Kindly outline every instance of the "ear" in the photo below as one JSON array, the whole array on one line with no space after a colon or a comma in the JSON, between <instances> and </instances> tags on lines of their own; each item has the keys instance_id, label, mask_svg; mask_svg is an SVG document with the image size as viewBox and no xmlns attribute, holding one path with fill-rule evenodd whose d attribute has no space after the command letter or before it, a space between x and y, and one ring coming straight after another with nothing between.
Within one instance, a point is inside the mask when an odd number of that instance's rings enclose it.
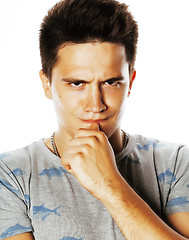
<instances>
[{"instance_id":1,"label":"ear","mask_svg":"<svg viewBox=\"0 0 189 240\"><path fill-rule=\"evenodd\" d=\"M133 71L132 75L130 79L129 91L128 92L128 98L130 95L131 89L135 78L136 76L136 71Z\"/></svg>"},{"instance_id":2,"label":"ear","mask_svg":"<svg viewBox=\"0 0 189 240\"><path fill-rule=\"evenodd\" d=\"M52 99L51 86L49 80L46 76L42 70L40 70L39 74L43 87L45 94L48 99Z\"/></svg>"}]
</instances>

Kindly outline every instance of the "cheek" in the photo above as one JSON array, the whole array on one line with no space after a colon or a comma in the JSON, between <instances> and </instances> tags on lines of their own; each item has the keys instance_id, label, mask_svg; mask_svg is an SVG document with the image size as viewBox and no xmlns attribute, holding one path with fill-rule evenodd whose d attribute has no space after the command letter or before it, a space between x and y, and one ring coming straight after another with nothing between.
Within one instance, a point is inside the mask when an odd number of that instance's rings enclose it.
<instances>
[{"instance_id":1,"label":"cheek","mask_svg":"<svg viewBox=\"0 0 189 240\"><path fill-rule=\"evenodd\" d=\"M61 91L57 91L53 93L53 99L52 97L54 107L56 111L58 114L62 112L67 112L69 110L69 106L70 102L68 97L67 94L63 94L63 92Z\"/></svg>"},{"instance_id":2,"label":"cheek","mask_svg":"<svg viewBox=\"0 0 189 240\"><path fill-rule=\"evenodd\" d=\"M57 96L55 100L56 104L61 112L63 112L67 114L73 114L77 112L85 101L84 95L80 93L80 94L75 92L75 93L67 91L64 91L64 95L63 93L59 93Z\"/></svg>"},{"instance_id":3,"label":"cheek","mask_svg":"<svg viewBox=\"0 0 189 240\"><path fill-rule=\"evenodd\" d=\"M119 104L119 116L120 114L122 118L123 113L124 114L126 102L127 102L128 90L129 89L124 89L126 90L122 93Z\"/></svg>"},{"instance_id":4,"label":"cheek","mask_svg":"<svg viewBox=\"0 0 189 240\"><path fill-rule=\"evenodd\" d=\"M107 105L113 109L114 109L119 112L120 109L122 109L122 107L125 103L125 102L127 95L127 90L125 87L123 88L118 91L119 90L111 91L107 91L106 94L106 99Z\"/></svg>"},{"instance_id":5,"label":"cheek","mask_svg":"<svg viewBox=\"0 0 189 240\"><path fill-rule=\"evenodd\" d=\"M114 119L115 122L120 123L123 117L125 111L125 107L127 98L128 90L127 88L124 88L120 90L122 91L116 91L109 96L109 107L110 107L112 112L114 115L113 119Z\"/></svg>"}]
</instances>

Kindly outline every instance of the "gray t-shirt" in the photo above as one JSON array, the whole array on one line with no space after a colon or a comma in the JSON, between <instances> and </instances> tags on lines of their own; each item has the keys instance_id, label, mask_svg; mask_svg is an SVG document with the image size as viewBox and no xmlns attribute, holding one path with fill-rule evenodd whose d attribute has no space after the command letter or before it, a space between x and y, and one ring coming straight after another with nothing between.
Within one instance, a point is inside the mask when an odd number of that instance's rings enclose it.
<instances>
[{"instance_id":1,"label":"gray t-shirt","mask_svg":"<svg viewBox=\"0 0 189 240\"><path fill-rule=\"evenodd\" d=\"M0 239L4 239L8 237L27 232L32 232L36 240L102 240L125 239L109 213L102 203L85 190L78 182L76 178L65 170L61 164L60 159L49 150L41 139L40 141L33 143L27 147L0 155ZM182 145L166 143L136 135L131 135L128 145L116 158L117 164L121 173L130 185L149 205L162 219L171 214L178 212L189 212L189 148Z\"/></svg>"}]
</instances>

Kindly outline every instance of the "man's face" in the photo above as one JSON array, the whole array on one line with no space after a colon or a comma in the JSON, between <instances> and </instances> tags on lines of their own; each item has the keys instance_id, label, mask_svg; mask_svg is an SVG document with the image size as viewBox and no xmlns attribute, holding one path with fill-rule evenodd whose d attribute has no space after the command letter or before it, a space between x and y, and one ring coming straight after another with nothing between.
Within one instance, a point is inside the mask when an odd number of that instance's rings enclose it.
<instances>
[{"instance_id":1,"label":"man's face","mask_svg":"<svg viewBox=\"0 0 189 240\"><path fill-rule=\"evenodd\" d=\"M73 137L78 128L87 128L94 122L98 122L101 130L109 137L115 132L120 130L120 123L124 111L126 98L127 97L130 83L128 65L125 54L125 50L123 46L106 42L102 43L98 42L96 43L74 44L65 46L58 51L59 60L52 72L52 82L47 94L53 101L58 120L59 130L68 136Z\"/></svg>"}]
</instances>

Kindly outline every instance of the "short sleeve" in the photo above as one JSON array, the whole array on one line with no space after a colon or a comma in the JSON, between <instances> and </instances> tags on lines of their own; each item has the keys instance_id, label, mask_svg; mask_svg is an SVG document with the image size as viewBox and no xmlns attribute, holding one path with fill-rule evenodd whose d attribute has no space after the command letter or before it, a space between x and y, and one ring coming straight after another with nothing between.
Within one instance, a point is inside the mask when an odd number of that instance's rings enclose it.
<instances>
[{"instance_id":1,"label":"short sleeve","mask_svg":"<svg viewBox=\"0 0 189 240\"><path fill-rule=\"evenodd\" d=\"M166 204L165 214L166 216L179 212L189 212L189 148L185 146L181 147L178 151L177 158L175 162L173 179L172 183Z\"/></svg>"},{"instance_id":2,"label":"short sleeve","mask_svg":"<svg viewBox=\"0 0 189 240\"><path fill-rule=\"evenodd\" d=\"M23 183L23 171L19 168L15 168L15 170L10 169L10 164L9 166L3 161L6 156L4 155L0 155L0 239L4 239L13 236L23 233L33 231L31 224L30 218L29 218L27 213L28 209L28 205L29 195L25 191Z\"/></svg>"}]
</instances>

